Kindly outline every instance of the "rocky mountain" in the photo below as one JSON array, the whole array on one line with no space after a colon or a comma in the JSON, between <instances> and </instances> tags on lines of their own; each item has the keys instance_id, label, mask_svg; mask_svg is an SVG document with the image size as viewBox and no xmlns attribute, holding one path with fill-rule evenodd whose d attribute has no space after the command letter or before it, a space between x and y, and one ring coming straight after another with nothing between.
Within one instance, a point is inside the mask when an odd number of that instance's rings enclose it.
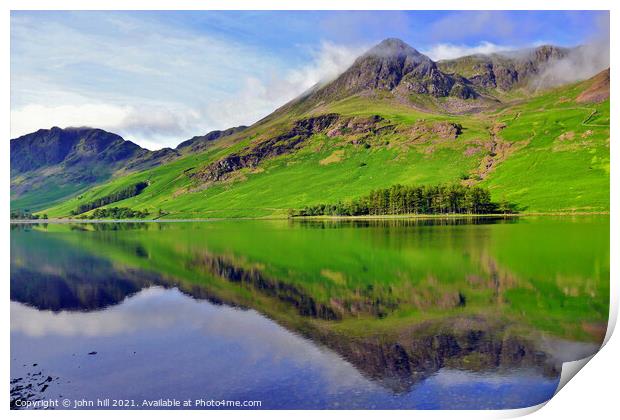
<instances>
[{"instance_id":1,"label":"rocky mountain","mask_svg":"<svg viewBox=\"0 0 620 420\"><path fill-rule=\"evenodd\" d=\"M481 54L466 56L455 59L438 61L437 65L443 71L450 74L458 74L466 79L478 89L495 89L504 92L521 87L527 87L534 77L539 75L552 63L567 57L571 49L557 47L549 45L545 45L531 49L485 55Z\"/></svg>"},{"instance_id":2,"label":"rocky mountain","mask_svg":"<svg viewBox=\"0 0 620 420\"><path fill-rule=\"evenodd\" d=\"M432 60L399 39L386 39L371 49L355 61L352 66L333 82L323 88L314 95L319 98L335 100L354 94L375 90L382 90L406 93L428 94L435 97L453 96L465 99L478 97L477 93L465 79L457 75L452 76L442 72Z\"/></svg>"},{"instance_id":3,"label":"rocky mountain","mask_svg":"<svg viewBox=\"0 0 620 420\"><path fill-rule=\"evenodd\" d=\"M115 176L145 170L176 159L188 153L197 153L205 150L216 140L243 130L245 125L224 130L217 130L182 142L175 149L165 148L153 151L143 148L132 142L124 139L119 135L99 129L86 127L77 127L44 129L10 140L11 187L11 198L13 208L34 210L72 195L81 190L105 181Z\"/></svg>"},{"instance_id":4,"label":"rocky mountain","mask_svg":"<svg viewBox=\"0 0 620 420\"><path fill-rule=\"evenodd\" d=\"M179 153L172 149L164 149L153 152L143 148L115 134L99 129L85 127L61 129L57 126L50 129L43 129L11 140L10 145L11 185L11 194L12 204L26 208L34 209L63 198L80 190L107 180L117 171L133 171L144 170L179 157Z\"/></svg>"},{"instance_id":5,"label":"rocky mountain","mask_svg":"<svg viewBox=\"0 0 620 420\"><path fill-rule=\"evenodd\" d=\"M548 45L530 49L501 53L472 55L450 60L434 61L399 39L389 38L376 45L359 58L339 77L323 86L315 86L303 95L280 108L279 112L302 111L320 109L321 105L357 95L390 98L401 104L405 104L420 109L453 113L471 112L498 105L507 92L517 89L533 87L532 82L554 63L565 58L577 49L564 48Z\"/></svg>"},{"instance_id":6,"label":"rocky mountain","mask_svg":"<svg viewBox=\"0 0 620 420\"><path fill-rule=\"evenodd\" d=\"M125 140L119 136L99 129L83 128L72 128L62 129L58 127L54 127L48 130L42 129L12 140L10 144L11 158L11 173L22 173L36 170L45 167L63 164L70 166L82 166L89 163L98 162L109 164L126 160L135 156L144 150L134 143Z\"/></svg>"},{"instance_id":7,"label":"rocky mountain","mask_svg":"<svg viewBox=\"0 0 620 420\"><path fill-rule=\"evenodd\" d=\"M307 110L325 103L337 101L355 95L375 95L387 94L402 102L415 101L412 95L422 95L434 98L453 98L458 100L477 99L482 96L471 82L457 74L449 74L441 70L435 62L399 39L389 38L376 45L360 57L343 73L338 78L323 86L316 86L304 95L281 108L282 111L294 108Z\"/></svg>"}]
</instances>

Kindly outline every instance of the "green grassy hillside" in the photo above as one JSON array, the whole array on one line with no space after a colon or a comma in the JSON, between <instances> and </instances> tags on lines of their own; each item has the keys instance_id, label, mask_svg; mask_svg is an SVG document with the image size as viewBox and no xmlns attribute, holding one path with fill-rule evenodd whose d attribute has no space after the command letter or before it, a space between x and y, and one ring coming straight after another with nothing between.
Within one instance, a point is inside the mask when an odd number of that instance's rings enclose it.
<instances>
[{"instance_id":1,"label":"green grassy hillside","mask_svg":"<svg viewBox=\"0 0 620 420\"><path fill-rule=\"evenodd\" d=\"M508 200L525 213L544 212L605 212L609 210L609 100L598 103L581 103L575 99L594 82L587 81L557 89L489 111L460 115L423 112L387 99L355 96L320 106L309 111L275 115L260 122L240 134L224 139L205 152L187 156L171 163L116 179L44 211L51 217L66 217L80 204L106 195L140 181L148 181L149 185L142 194L108 205L149 211L153 217L176 218L285 216L288 209L319 203L350 199L367 193L374 188L382 188L398 183L409 185L457 182L488 187L495 201ZM261 143L290 129L295 122L312 115L323 115L336 112L341 119L381 116L381 121L375 134L360 136L342 130L337 133L317 132L290 150L228 173L223 180L207 181L199 176L210 165L234 153L245 156ZM463 131L457 137L445 132L446 124L459 124Z\"/></svg>"}]
</instances>

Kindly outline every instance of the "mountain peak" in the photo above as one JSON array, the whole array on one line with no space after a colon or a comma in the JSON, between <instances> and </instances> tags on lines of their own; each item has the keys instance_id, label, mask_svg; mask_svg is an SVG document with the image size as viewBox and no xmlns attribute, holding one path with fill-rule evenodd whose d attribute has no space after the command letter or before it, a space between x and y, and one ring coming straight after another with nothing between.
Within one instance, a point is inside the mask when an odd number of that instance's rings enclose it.
<instances>
[{"instance_id":1,"label":"mountain peak","mask_svg":"<svg viewBox=\"0 0 620 420\"><path fill-rule=\"evenodd\" d=\"M387 38L376 45L355 60L353 64L335 80L328 84L291 103L296 104L304 103L304 107L313 107L323 103L339 100L352 95L373 94L380 91L388 93L395 97L405 100L416 94L429 95L436 97L454 96L463 99L477 98L479 94L471 88L465 79L445 74L439 70L435 62L400 39L394 38Z\"/></svg>"},{"instance_id":2,"label":"mountain peak","mask_svg":"<svg viewBox=\"0 0 620 420\"><path fill-rule=\"evenodd\" d=\"M398 86L406 75L428 76L436 71L436 65L431 59L420 53L400 39L394 38L387 38L356 59L352 66L333 82L323 88L314 95L314 99L331 100L364 91L383 90L391 91Z\"/></svg>"},{"instance_id":3,"label":"mountain peak","mask_svg":"<svg viewBox=\"0 0 620 420\"><path fill-rule=\"evenodd\" d=\"M387 38L382 41L378 44L371 48L365 55L385 55L389 56L398 55L419 55L420 53L408 44L401 40L397 38Z\"/></svg>"},{"instance_id":4,"label":"mountain peak","mask_svg":"<svg viewBox=\"0 0 620 420\"><path fill-rule=\"evenodd\" d=\"M541 45L534 49L533 54L535 58L538 62L546 62L552 60L562 59L567 55L568 51L567 49L550 45Z\"/></svg>"},{"instance_id":5,"label":"mountain peak","mask_svg":"<svg viewBox=\"0 0 620 420\"><path fill-rule=\"evenodd\" d=\"M432 60L401 40L396 38L387 38L370 49L356 60L357 63L370 59L374 60L378 59L386 62L395 61L404 65L406 63L411 64L415 64L423 62L428 63L432 63Z\"/></svg>"}]
</instances>

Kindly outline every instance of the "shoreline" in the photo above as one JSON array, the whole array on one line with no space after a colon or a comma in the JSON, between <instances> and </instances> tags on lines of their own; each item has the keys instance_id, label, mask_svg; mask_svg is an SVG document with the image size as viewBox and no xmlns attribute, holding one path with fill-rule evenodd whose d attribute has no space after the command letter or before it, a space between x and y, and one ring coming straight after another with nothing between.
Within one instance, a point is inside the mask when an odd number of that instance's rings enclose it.
<instances>
[{"instance_id":1,"label":"shoreline","mask_svg":"<svg viewBox=\"0 0 620 420\"><path fill-rule=\"evenodd\" d=\"M506 218L535 217L542 216L546 217L561 216L563 217L568 216L605 215L610 215L610 212L538 212L534 213L523 213L505 214L501 213L481 214L414 214L392 215L370 215L348 216L332 216L328 215L312 216L297 216L291 217L291 219L308 220L340 220L338 219L349 220L400 219L463 219L486 218Z\"/></svg>"},{"instance_id":2,"label":"shoreline","mask_svg":"<svg viewBox=\"0 0 620 420\"><path fill-rule=\"evenodd\" d=\"M579 216L610 215L609 211L604 212L544 212L509 214L416 214L340 216L323 215L317 216L296 216L292 217L284 216L250 217L224 217L202 218L158 219L69 219L61 218L39 219L11 219L10 224L30 224L47 223L56 224L79 223L168 223L191 222L208 222L242 220L331 220L335 221L342 220L393 220L464 219L497 218L546 217L556 217Z\"/></svg>"}]
</instances>

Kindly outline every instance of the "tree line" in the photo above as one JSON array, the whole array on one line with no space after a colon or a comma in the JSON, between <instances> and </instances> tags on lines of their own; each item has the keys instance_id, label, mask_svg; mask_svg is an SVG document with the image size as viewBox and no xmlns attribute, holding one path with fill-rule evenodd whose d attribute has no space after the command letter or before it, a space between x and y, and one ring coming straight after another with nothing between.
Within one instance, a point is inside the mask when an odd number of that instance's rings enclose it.
<instances>
[{"instance_id":1,"label":"tree line","mask_svg":"<svg viewBox=\"0 0 620 420\"><path fill-rule=\"evenodd\" d=\"M71 215L78 215L100 207L138 195L148 186L148 182L141 181L107 195L86 203L79 205L76 210L70 212Z\"/></svg>"},{"instance_id":2,"label":"tree line","mask_svg":"<svg viewBox=\"0 0 620 420\"><path fill-rule=\"evenodd\" d=\"M478 186L466 186L458 184L418 186L405 186L398 184L388 188L373 190L369 194L347 202L340 201L334 204L319 204L307 206L297 210L289 209L289 217L326 215L343 216L376 215L423 214L469 214L516 213L514 206L506 202L498 203L492 202L489 190Z\"/></svg>"},{"instance_id":3,"label":"tree line","mask_svg":"<svg viewBox=\"0 0 620 420\"><path fill-rule=\"evenodd\" d=\"M89 216L83 215L78 218L85 219L103 219L107 218L112 219L125 219L138 218L142 219L146 218L149 214L149 212L145 210L141 211L125 207L114 207L110 208L101 208L95 209Z\"/></svg>"},{"instance_id":4,"label":"tree line","mask_svg":"<svg viewBox=\"0 0 620 420\"><path fill-rule=\"evenodd\" d=\"M47 214L43 214L41 215L37 214L33 214L29 209L18 209L16 210L12 210L10 213L10 218L12 219L25 220L31 220L48 219L48 218Z\"/></svg>"}]
</instances>

